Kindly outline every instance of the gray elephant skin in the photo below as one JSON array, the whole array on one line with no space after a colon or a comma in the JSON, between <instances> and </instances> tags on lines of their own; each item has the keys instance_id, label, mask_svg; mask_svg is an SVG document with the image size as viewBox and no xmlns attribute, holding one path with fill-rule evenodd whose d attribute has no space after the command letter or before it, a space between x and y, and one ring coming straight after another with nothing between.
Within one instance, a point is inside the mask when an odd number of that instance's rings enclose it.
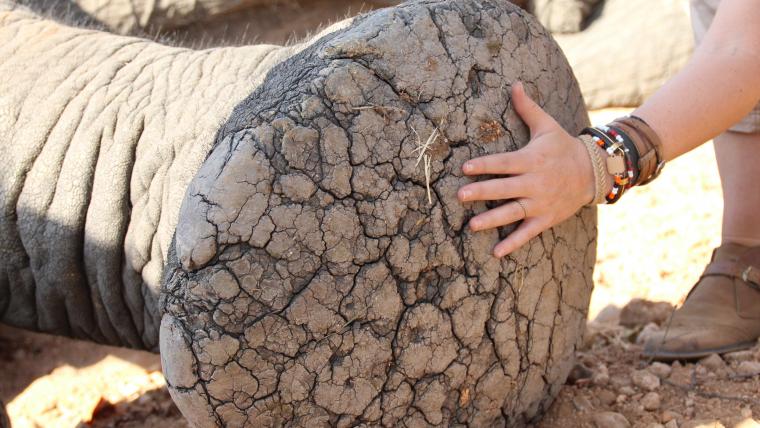
<instances>
[{"instance_id":1,"label":"gray elephant skin","mask_svg":"<svg viewBox=\"0 0 760 428\"><path fill-rule=\"evenodd\" d=\"M529 141L529 131L510 105L511 84L524 81L529 93L571 133L589 124L582 97L570 67L549 33L523 10L501 0L419 0L341 21L303 42L288 46L260 45L193 50L56 23L6 1L0 3L0 221L0 320L12 326L160 353L169 390L182 413L196 426L515 426L534 421L551 402L567 376L585 324L595 253L595 209L586 208L503 260L492 257L491 250L513 227L470 233L466 220L504 201L459 203L455 191L473 178L461 175L461 164L472 157L519 149Z\"/></svg>"}]
</instances>

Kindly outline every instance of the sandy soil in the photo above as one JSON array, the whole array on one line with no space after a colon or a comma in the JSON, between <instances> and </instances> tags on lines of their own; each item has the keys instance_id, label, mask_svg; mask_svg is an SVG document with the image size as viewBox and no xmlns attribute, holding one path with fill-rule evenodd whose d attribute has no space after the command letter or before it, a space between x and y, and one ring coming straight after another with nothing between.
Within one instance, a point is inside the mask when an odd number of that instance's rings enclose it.
<instances>
[{"instance_id":1,"label":"sandy soil","mask_svg":"<svg viewBox=\"0 0 760 428\"><path fill-rule=\"evenodd\" d=\"M707 144L668 165L659 179L646 187L638 188L615 205L600 207L598 260L594 276L595 288L588 315L592 320L605 308L605 322L592 322L584 349L578 353L578 368L539 427L595 426L676 427L715 426L760 426L752 417L760 415L760 376L751 374L752 363L760 364L760 346L750 353L701 364L652 365L640 357L640 347L635 343L645 323L627 329L616 324L616 310L637 297L678 304L702 271L714 246L719 244L722 201L719 181L711 144ZM164 388L158 356L25 332L0 326L0 399L6 403L14 428L87 426L186 427ZM604 123L628 110L606 110L592 114L592 123Z\"/></svg>"}]
</instances>

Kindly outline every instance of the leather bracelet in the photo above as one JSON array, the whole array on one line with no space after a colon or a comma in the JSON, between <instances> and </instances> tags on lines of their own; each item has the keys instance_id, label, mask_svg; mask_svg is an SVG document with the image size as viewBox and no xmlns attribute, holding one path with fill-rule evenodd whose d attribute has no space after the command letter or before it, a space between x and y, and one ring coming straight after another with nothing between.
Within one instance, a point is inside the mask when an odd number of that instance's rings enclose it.
<instances>
[{"instance_id":1,"label":"leather bracelet","mask_svg":"<svg viewBox=\"0 0 760 428\"><path fill-rule=\"evenodd\" d=\"M654 167L650 174L646 175L642 174L642 178L635 184L640 185L644 185L649 183L661 173L665 163L661 140L654 130L650 127L645 120L635 115L632 115L615 120L629 126L635 130L650 147L645 153L640 150L641 157L654 157ZM654 151L654 156L648 153Z\"/></svg>"}]
</instances>

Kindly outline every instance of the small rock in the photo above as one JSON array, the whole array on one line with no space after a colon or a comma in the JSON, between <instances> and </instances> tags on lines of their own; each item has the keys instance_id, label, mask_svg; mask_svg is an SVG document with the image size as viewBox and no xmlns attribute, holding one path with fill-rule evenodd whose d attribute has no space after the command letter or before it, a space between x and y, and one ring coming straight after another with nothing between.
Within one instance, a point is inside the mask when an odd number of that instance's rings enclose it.
<instances>
[{"instance_id":1,"label":"small rock","mask_svg":"<svg viewBox=\"0 0 760 428\"><path fill-rule=\"evenodd\" d=\"M695 408L693 407L687 407L685 410L685 415L687 419L689 419L694 418L695 414ZM712 428L712 425L708 425L711 427Z\"/></svg>"},{"instance_id":2,"label":"small rock","mask_svg":"<svg viewBox=\"0 0 760 428\"><path fill-rule=\"evenodd\" d=\"M628 396L632 396L635 394L635 390L632 387L628 386L624 386L619 389L619 392L624 395Z\"/></svg>"},{"instance_id":3,"label":"small rock","mask_svg":"<svg viewBox=\"0 0 760 428\"><path fill-rule=\"evenodd\" d=\"M712 419L702 419L700 420L695 420L689 421L684 423L681 428L726 428L720 421Z\"/></svg>"},{"instance_id":4,"label":"small rock","mask_svg":"<svg viewBox=\"0 0 760 428\"><path fill-rule=\"evenodd\" d=\"M630 378L628 376L624 375L617 375L610 378L610 385L614 387L614 388L618 390L622 387L627 386L631 386L632 383Z\"/></svg>"},{"instance_id":5,"label":"small rock","mask_svg":"<svg viewBox=\"0 0 760 428\"><path fill-rule=\"evenodd\" d=\"M593 374L593 373L589 368L582 364L576 363L571 370L568 376L566 383L571 384L583 383L583 381L590 380Z\"/></svg>"},{"instance_id":6,"label":"small rock","mask_svg":"<svg viewBox=\"0 0 760 428\"><path fill-rule=\"evenodd\" d=\"M639 345L643 345L647 342L656 334L660 332L660 328L657 324L653 323L647 323L644 327L639 333L636 338L635 342Z\"/></svg>"},{"instance_id":7,"label":"small rock","mask_svg":"<svg viewBox=\"0 0 760 428\"><path fill-rule=\"evenodd\" d=\"M584 412L589 410L593 408L592 404L586 397L580 396L576 396L572 398L572 403L576 410L580 412Z\"/></svg>"},{"instance_id":8,"label":"small rock","mask_svg":"<svg viewBox=\"0 0 760 428\"><path fill-rule=\"evenodd\" d=\"M669 318L673 310L673 306L669 303L665 302L654 302L638 298L632 300L622 308L620 315L620 325L627 327L643 326L649 323L661 324Z\"/></svg>"},{"instance_id":9,"label":"small rock","mask_svg":"<svg viewBox=\"0 0 760 428\"><path fill-rule=\"evenodd\" d=\"M708 372L708 370L705 366L701 365L696 365L694 369L695 373L700 376L706 376Z\"/></svg>"},{"instance_id":10,"label":"small rock","mask_svg":"<svg viewBox=\"0 0 760 428\"><path fill-rule=\"evenodd\" d=\"M664 411L663 411L660 418L661 422L665 424L673 420L683 419L681 415L670 410L666 410Z\"/></svg>"},{"instance_id":11,"label":"small rock","mask_svg":"<svg viewBox=\"0 0 760 428\"><path fill-rule=\"evenodd\" d=\"M597 341L602 342L606 341L606 337L611 337L623 331L623 327L617 325L613 325L595 322L595 320L587 323L583 338L583 349L589 349L595 345Z\"/></svg>"},{"instance_id":12,"label":"small rock","mask_svg":"<svg viewBox=\"0 0 760 428\"><path fill-rule=\"evenodd\" d=\"M742 361L736 369L736 373L742 376L755 376L760 374L760 362L754 361Z\"/></svg>"},{"instance_id":13,"label":"small rock","mask_svg":"<svg viewBox=\"0 0 760 428\"><path fill-rule=\"evenodd\" d=\"M723 355L724 359L729 362L736 362L749 361L754 359L754 352L751 350L745 350L743 351L739 351L727 353Z\"/></svg>"},{"instance_id":14,"label":"small rock","mask_svg":"<svg viewBox=\"0 0 760 428\"><path fill-rule=\"evenodd\" d=\"M711 371L719 371L726 368L725 361L717 354L712 354L706 357L699 361L699 364Z\"/></svg>"},{"instance_id":15,"label":"small rock","mask_svg":"<svg viewBox=\"0 0 760 428\"><path fill-rule=\"evenodd\" d=\"M593 422L597 428L627 428L631 427L629 422L621 413L609 412L604 412L596 413L593 418Z\"/></svg>"},{"instance_id":16,"label":"small rock","mask_svg":"<svg viewBox=\"0 0 760 428\"><path fill-rule=\"evenodd\" d=\"M622 404L626 402L627 400L627 396L623 394L621 394L617 396L615 402L618 404Z\"/></svg>"},{"instance_id":17,"label":"small rock","mask_svg":"<svg viewBox=\"0 0 760 428\"><path fill-rule=\"evenodd\" d=\"M600 386L604 386L608 384L610 380L608 369L606 365L600 364L594 372L591 378L591 382L595 385Z\"/></svg>"},{"instance_id":18,"label":"small rock","mask_svg":"<svg viewBox=\"0 0 760 428\"><path fill-rule=\"evenodd\" d=\"M616 394L611 391L607 389L602 389L597 395L600 401L603 405L610 405L616 401Z\"/></svg>"},{"instance_id":19,"label":"small rock","mask_svg":"<svg viewBox=\"0 0 760 428\"><path fill-rule=\"evenodd\" d=\"M753 418L753 414L752 410L748 405L747 407L743 407L741 410L741 416L746 419L751 419Z\"/></svg>"},{"instance_id":20,"label":"small rock","mask_svg":"<svg viewBox=\"0 0 760 428\"><path fill-rule=\"evenodd\" d=\"M649 425L648 424L647 428L664 428L664 425L657 423L653 423Z\"/></svg>"},{"instance_id":21,"label":"small rock","mask_svg":"<svg viewBox=\"0 0 760 428\"><path fill-rule=\"evenodd\" d=\"M678 425L675 419L671 420L670 421L663 426L666 428L678 428Z\"/></svg>"},{"instance_id":22,"label":"small rock","mask_svg":"<svg viewBox=\"0 0 760 428\"><path fill-rule=\"evenodd\" d=\"M617 305L609 304L601 310L593 320L595 323L606 324L618 325L619 323L621 310Z\"/></svg>"},{"instance_id":23,"label":"small rock","mask_svg":"<svg viewBox=\"0 0 760 428\"><path fill-rule=\"evenodd\" d=\"M693 407L694 405L694 400L691 398L686 398L684 401L685 406L688 407Z\"/></svg>"},{"instance_id":24,"label":"small rock","mask_svg":"<svg viewBox=\"0 0 760 428\"><path fill-rule=\"evenodd\" d=\"M659 409L661 404L661 400L659 394L653 392L649 392L641 399L641 403L645 410L650 411Z\"/></svg>"},{"instance_id":25,"label":"small rock","mask_svg":"<svg viewBox=\"0 0 760 428\"><path fill-rule=\"evenodd\" d=\"M631 378L633 384L640 388L648 391L652 391L660 387L660 379L656 376L646 370L637 370L632 373Z\"/></svg>"},{"instance_id":26,"label":"small rock","mask_svg":"<svg viewBox=\"0 0 760 428\"><path fill-rule=\"evenodd\" d=\"M654 362L649 366L648 370L659 378L661 379L665 379L669 377L672 371L672 367L670 365L660 362Z\"/></svg>"}]
</instances>

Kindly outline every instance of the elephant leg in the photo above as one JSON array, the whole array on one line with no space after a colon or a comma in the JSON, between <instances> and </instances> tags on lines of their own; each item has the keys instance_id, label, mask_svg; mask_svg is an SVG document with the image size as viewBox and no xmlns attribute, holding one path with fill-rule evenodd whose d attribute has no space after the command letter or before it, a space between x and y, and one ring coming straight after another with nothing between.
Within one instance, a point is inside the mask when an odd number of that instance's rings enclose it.
<instances>
[{"instance_id":1,"label":"elephant leg","mask_svg":"<svg viewBox=\"0 0 760 428\"><path fill-rule=\"evenodd\" d=\"M589 122L576 81L558 46L536 20L515 6L500 0L410 2L359 17L273 68L261 85L236 107L217 135L213 149L187 188L165 270L161 301L160 352L169 390L182 413L196 426L417 426L440 425L502 426L524 423L540 415L563 385L584 326L594 259L595 210L587 208L505 259L492 258L491 249L511 228L472 233L465 226L468 218L495 205L482 202L460 204L456 197L457 188L472 180L461 173L461 166L468 158L517 149L529 142L529 132L511 107L510 87L517 80L570 132L577 132Z\"/></svg>"}]
</instances>

